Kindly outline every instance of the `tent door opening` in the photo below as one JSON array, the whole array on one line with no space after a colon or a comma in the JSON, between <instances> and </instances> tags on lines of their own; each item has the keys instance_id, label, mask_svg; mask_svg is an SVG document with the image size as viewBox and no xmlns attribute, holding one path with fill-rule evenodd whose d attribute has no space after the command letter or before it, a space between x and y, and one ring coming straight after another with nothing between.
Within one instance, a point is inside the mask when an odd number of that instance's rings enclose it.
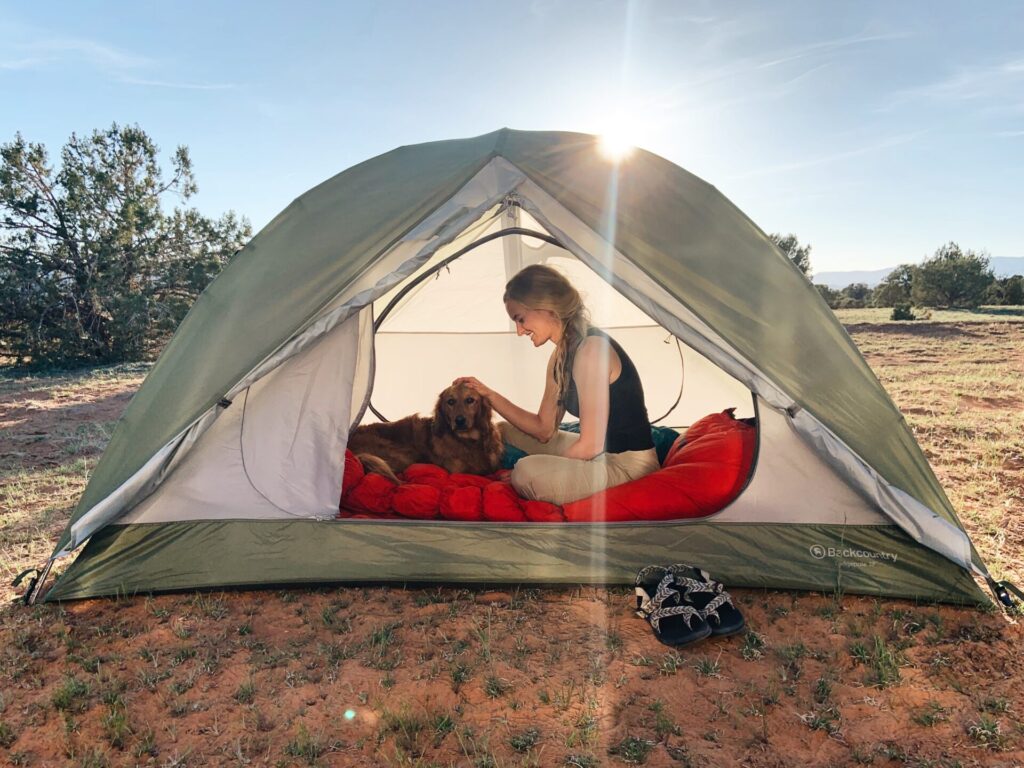
<instances>
[{"instance_id":1,"label":"tent door opening","mask_svg":"<svg viewBox=\"0 0 1024 768\"><path fill-rule=\"evenodd\" d=\"M747 387L680 340L621 293L608 280L570 252L525 210L509 206L493 213L486 225L476 230L474 239L453 251L437 253L430 261L373 303L373 374L371 402L365 414L353 409L362 421L393 420L414 413L429 413L439 393L457 377L471 374L486 382L513 401L528 408L540 402L550 348L534 348L518 337L501 301L506 281L527 264L542 263L560 270L581 293L594 325L608 332L622 345L641 373L651 422L679 429L710 413L736 407L738 417L754 417L754 397Z\"/></svg>"}]
</instances>

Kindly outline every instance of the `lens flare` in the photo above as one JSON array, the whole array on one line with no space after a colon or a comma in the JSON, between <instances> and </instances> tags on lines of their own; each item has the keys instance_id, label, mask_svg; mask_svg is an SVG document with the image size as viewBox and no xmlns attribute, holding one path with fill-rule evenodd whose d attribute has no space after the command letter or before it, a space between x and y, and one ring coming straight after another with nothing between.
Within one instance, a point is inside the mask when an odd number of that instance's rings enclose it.
<instances>
[{"instance_id":1,"label":"lens flare","mask_svg":"<svg viewBox=\"0 0 1024 768\"><path fill-rule=\"evenodd\" d=\"M598 147L601 154L610 160L615 161L623 160L631 154L635 148L635 144L630 140L626 131L619 129L614 129L603 132L600 136Z\"/></svg>"}]
</instances>

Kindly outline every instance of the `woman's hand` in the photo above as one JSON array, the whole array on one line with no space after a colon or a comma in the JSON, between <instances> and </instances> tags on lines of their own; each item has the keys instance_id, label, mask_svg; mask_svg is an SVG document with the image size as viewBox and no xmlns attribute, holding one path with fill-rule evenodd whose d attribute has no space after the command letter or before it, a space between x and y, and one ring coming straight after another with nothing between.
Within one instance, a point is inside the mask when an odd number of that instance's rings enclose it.
<instances>
[{"instance_id":1,"label":"woman's hand","mask_svg":"<svg viewBox=\"0 0 1024 768\"><path fill-rule=\"evenodd\" d=\"M482 397L491 400L496 393L491 389L474 377L459 377L453 381L453 386L465 385L476 392Z\"/></svg>"},{"instance_id":2,"label":"woman's hand","mask_svg":"<svg viewBox=\"0 0 1024 768\"><path fill-rule=\"evenodd\" d=\"M475 377L467 376L456 378L452 386L465 385L488 402L496 413L519 430L543 442L547 442L555 431L558 409L556 400L557 396L557 388L553 379L554 353L549 363L544 395L538 414L528 411L511 402L504 396L486 385Z\"/></svg>"}]
</instances>

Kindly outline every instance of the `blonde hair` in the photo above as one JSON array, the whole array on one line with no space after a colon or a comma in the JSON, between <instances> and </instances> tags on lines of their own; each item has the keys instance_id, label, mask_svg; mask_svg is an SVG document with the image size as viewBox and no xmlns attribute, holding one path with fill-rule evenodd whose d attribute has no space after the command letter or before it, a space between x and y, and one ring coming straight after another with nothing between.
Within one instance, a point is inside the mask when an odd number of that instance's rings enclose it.
<instances>
[{"instance_id":1,"label":"blonde hair","mask_svg":"<svg viewBox=\"0 0 1024 768\"><path fill-rule=\"evenodd\" d=\"M576 352L586 337L590 326L589 314L579 293L561 272L545 265L536 264L527 266L518 272L506 285L503 301L513 300L532 310L546 310L555 314L562 323L563 331L561 341L557 343L554 367L554 379L558 389L558 405L564 412L564 399L571 380L573 363Z\"/></svg>"}]
</instances>

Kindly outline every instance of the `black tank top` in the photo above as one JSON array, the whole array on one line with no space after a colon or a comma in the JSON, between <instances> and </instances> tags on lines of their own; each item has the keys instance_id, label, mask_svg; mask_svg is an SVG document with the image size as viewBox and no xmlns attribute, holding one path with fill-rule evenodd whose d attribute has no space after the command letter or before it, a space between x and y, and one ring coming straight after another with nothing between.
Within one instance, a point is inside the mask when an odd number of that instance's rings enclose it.
<instances>
[{"instance_id":1,"label":"black tank top","mask_svg":"<svg viewBox=\"0 0 1024 768\"><path fill-rule=\"evenodd\" d=\"M619 377L609 385L609 413L605 444L605 453L617 453L650 449L654 446L641 383L635 366L619 344L606 333L596 328L590 328L587 335L604 337L620 359L621 369ZM579 400L575 379L571 378L563 403L567 411L575 417L579 418Z\"/></svg>"}]
</instances>

